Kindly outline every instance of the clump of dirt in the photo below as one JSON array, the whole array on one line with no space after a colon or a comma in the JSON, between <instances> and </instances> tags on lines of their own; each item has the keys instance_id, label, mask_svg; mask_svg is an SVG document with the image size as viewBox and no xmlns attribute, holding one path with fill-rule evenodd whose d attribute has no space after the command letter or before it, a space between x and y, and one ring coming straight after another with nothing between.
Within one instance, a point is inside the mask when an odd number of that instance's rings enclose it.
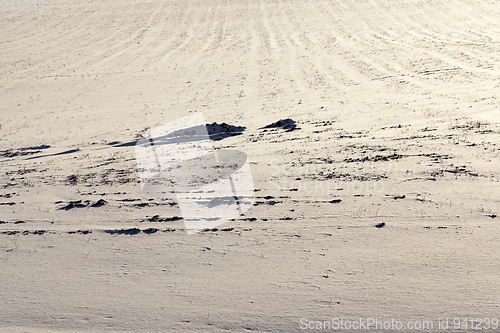
<instances>
[{"instance_id":1,"label":"clump of dirt","mask_svg":"<svg viewBox=\"0 0 500 333\"><path fill-rule=\"evenodd\" d=\"M215 122L211 124L206 124L207 130L209 135L212 140L216 141L221 140L225 138L242 134L242 132L247 128L243 126L236 126L224 123L220 124Z\"/></svg>"},{"instance_id":2,"label":"clump of dirt","mask_svg":"<svg viewBox=\"0 0 500 333\"><path fill-rule=\"evenodd\" d=\"M107 201L103 199L99 199L96 203L92 204L92 207L100 207L105 205L109 203Z\"/></svg>"},{"instance_id":3,"label":"clump of dirt","mask_svg":"<svg viewBox=\"0 0 500 333\"><path fill-rule=\"evenodd\" d=\"M156 215L148 219L151 222L168 222L182 220L182 217L176 216L171 217L167 217L163 218L159 216L161 215Z\"/></svg>"},{"instance_id":4,"label":"clump of dirt","mask_svg":"<svg viewBox=\"0 0 500 333\"><path fill-rule=\"evenodd\" d=\"M276 128L280 128L285 130L285 132L288 132L300 129L299 127L298 129L296 122L293 120L289 118L285 119L282 119L276 122L263 127L265 129Z\"/></svg>"}]
</instances>

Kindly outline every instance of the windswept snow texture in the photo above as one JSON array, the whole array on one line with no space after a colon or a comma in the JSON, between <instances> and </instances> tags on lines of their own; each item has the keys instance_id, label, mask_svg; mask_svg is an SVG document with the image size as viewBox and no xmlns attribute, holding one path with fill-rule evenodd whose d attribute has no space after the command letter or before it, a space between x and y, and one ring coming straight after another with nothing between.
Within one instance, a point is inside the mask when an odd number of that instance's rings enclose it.
<instances>
[{"instance_id":1,"label":"windswept snow texture","mask_svg":"<svg viewBox=\"0 0 500 333\"><path fill-rule=\"evenodd\" d=\"M455 319L474 318L474 330L499 317L500 281L500 134L500 7L498 1L468 0L322 0L86 1L48 0L43 11L31 4L26 12L23 1L0 8L0 332L298 332L336 318L353 321L364 317L387 321L432 321L432 332L451 332ZM247 210L222 224L188 236L179 198L173 189L160 186L167 175L147 194L142 188L135 147L169 140L155 135L155 129L200 112L209 132L205 143L216 152L230 150L243 152L253 179L255 201L224 196L208 203L221 209L238 200ZM173 151L164 146L156 156L166 156ZM154 160L153 148L142 152ZM200 194L194 193L187 200L199 200ZM448 317L449 328L438 327ZM390 329L383 332L410 331Z\"/></svg>"}]
</instances>

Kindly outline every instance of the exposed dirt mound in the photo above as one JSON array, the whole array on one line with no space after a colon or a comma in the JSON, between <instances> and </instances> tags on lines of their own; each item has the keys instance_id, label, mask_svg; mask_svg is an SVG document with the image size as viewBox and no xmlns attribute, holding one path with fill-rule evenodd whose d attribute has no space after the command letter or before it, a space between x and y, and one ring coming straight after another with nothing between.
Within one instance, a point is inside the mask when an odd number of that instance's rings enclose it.
<instances>
[{"instance_id":1,"label":"exposed dirt mound","mask_svg":"<svg viewBox=\"0 0 500 333\"><path fill-rule=\"evenodd\" d=\"M271 128L281 128L286 130L286 132L288 132L299 129L295 121L289 118L285 119L283 119L276 122L268 125L262 128L268 129Z\"/></svg>"},{"instance_id":2,"label":"exposed dirt mound","mask_svg":"<svg viewBox=\"0 0 500 333\"><path fill-rule=\"evenodd\" d=\"M211 124L206 124L206 125L210 138L215 141L221 140L225 138L242 134L242 132L247 128L243 126L238 126L230 125L225 123L219 124L215 122Z\"/></svg>"}]
</instances>

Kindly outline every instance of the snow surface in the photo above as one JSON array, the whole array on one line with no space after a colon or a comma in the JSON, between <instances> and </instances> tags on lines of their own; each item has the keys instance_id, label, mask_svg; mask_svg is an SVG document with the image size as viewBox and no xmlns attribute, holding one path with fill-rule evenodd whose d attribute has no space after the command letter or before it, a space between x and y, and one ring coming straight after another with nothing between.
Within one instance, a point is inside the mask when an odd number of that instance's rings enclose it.
<instances>
[{"instance_id":1,"label":"snow surface","mask_svg":"<svg viewBox=\"0 0 500 333\"><path fill-rule=\"evenodd\" d=\"M333 319L427 320L500 317L500 216L500 117L498 95L500 88L500 8L497 1L473 0L247 1L82 1L47 0L44 12L0 11L0 332L192 332L303 331L299 320L322 321ZM200 111L211 128L220 132L212 142L214 149L236 149L248 155L256 192L254 206L241 217L211 230L188 236L176 198L152 198L142 191L136 167L135 143L153 129Z\"/></svg>"}]
</instances>

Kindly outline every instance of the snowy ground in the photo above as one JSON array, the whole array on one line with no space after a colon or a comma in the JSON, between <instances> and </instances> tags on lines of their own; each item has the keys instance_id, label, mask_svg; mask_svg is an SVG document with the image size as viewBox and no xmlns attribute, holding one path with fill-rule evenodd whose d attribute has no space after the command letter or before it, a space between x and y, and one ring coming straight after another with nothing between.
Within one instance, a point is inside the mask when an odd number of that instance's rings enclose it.
<instances>
[{"instance_id":1,"label":"snowy ground","mask_svg":"<svg viewBox=\"0 0 500 333\"><path fill-rule=\"evenodd\" d=\"M500 117L498 95L500 88L500 8L495 1L470 0L254 1L125 1L116 2L48 0L44 12L0 11L0 332L95 332L99 331L188 332L302 331L304 321L355 320L374 317L382 321L434 321L433 333L439 331L438 320L449 318L451 331L470 331L463 325L453 330L453 318L482 318L482 328L486 319L500 318L499 264L500 210ZM245 127L240 135L216 137L212 146L240 150L249 155L256 193L255 205L244 215L213 230L187 236L178 203L169 198L152 198L142 192L136 171L135 142L151 129L200 111L207 122ZM265 126L290 118L294 126Z\"/></svg>"}]
</instances>

